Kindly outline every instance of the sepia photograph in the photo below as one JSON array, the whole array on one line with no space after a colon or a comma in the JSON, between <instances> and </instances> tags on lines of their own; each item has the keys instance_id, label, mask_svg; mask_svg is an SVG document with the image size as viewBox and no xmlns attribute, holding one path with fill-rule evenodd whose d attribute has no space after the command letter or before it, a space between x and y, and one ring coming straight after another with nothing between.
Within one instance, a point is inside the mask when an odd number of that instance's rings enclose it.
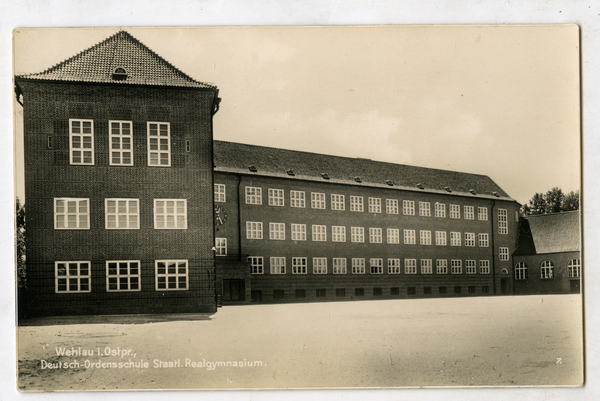
<instances>
[{"instance_id":1,"label":"sepia photograph","mask_svg":"<svg viewBox=\"0 0 600 401\"><path fill-rule=\"evenodd\" d=\"M580 27L574 24L539 25L442 25L34 28L16 28L13 32L13 86L16 244L16 321L17 387L20 392L130 390L342 389L430 387L581 387L584 383L583 242L581 204L582 158Z\"/></svg>"}]
</instances>

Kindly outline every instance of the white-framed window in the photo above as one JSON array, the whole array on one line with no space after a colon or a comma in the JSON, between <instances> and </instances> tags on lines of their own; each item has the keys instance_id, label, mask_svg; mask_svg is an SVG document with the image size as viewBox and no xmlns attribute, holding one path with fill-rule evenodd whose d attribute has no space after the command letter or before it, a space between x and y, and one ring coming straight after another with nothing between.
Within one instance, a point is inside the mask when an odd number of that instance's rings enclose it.
<instances>
[{"instance_id":1,"label":"white-framed window","mask_svg":"<svg viewBox=\"0 0 600 401\"><path fill-rule=\"evenodd\" d=\"M459 232L451 232L450 234L450 238L451 246L461 246L461 233Z\"/></svg>"},{"instance_id":2,"label":"white-framed window","mask_svg":"<svg viewBox=\"0 0 600 401\"><path fill-rule=\"evenodd\" d=\"M346 233L345 226L332 226L332 241L335 242L346 242Z\"/></svg>"},{"instance_id":3,"label":"white-framed window","mask_svg":"<svg viewBox=\"0 0 600 401\"><path fill-rule=\"evenodd\" d=\"M304 224L291 224L291 232L292 238L290 238L294 241L306 241L306 225Z\"/></svg>"},{"instance_id":4,"label":"white-framed window","mask_svg":"<svg viewBox=\"0 0 600 401\"><path fill-rule=\"evenodd\" d=\"M292 207L301 208L305 208L305 192L303 191L299 191L291 190L290 193L290 206Z\"/></svg>"},{"instance_id":5,"label":"white-framed window","mask_svg":"<svg viewBox=\"0 0 600 401\"><path fill-rule=\"evenodd\" d=\"M371 258L370 261L370 273L373 274L383 274L383 259L381 258Z\"/></svg>"},{"instance_id":6,"label":"white-framed window","mask_svg":"<svg viewBox=\"0 0 600 401\"><path fill-rule=\"evenodd\" d=\"M269 239L272 240L285 240L285 223L269 223Z\"/></svg>"},{"instance_id":7,"label":"white-framed window","mask_svg":"<svg viewBox=\"0 0 600 401\"><path fill-rule=\"evenodd\" d=\"M567 263L568 271L568 276L572 278L577 278L581 277L581 264L580 259L572 259Z\"/></svg>"},{"instance_id":8,"label":"white-framed window","mask_svg":"<svg viewBox=\"0 0 600 401\"><path fill-rule=\"evenodd\" d=\"M247 223L246 221L246 238L249 239L263 239L263 223L261 222L252 222L248 221Z\"/></svg>"},{"instance_id":9,"label":"white-framed window","mask_svg":"<svg viewBox=\"0 0 600 401\"><path fill-rule=\"evenodd\" d=\"M381 213L382 211L381 202L381 198L377 198L369 197L368 202L369 200L369 213Z\"/></svg>"},{"instance_id":10,"label":"white-framed window","mask_svg":"<svg viewBox=\"0 0 600 401\"><path fill-rule=\"evenodd\" d=\"M526 263L524 262L520 262L515 265L515 280L527 280L528 278L528 268Z\"/></svg>"},{"instance_id":11,"label":"white-framed window","mask_svg":"<svg viewBox=\"0 0 600 401\"><path fill-rule=\"evenodd\" d=\"M326 209L326 207L325 198L326 198L324 193L313 193L315 192L311 193L311 208L316 209Z\"/></svg>"},{"instance_id":12,"label":"white-framed window","mask_svg":"<svg viewBox=\"0 0 600 401\"><path fill-rule=\"evenodd\" d=\"M441 246L446 246L447 244L447 236L445 231L436 231L436 245Z\"/></svg>"},{"instance_id":13,"label":"white-framed window","mask_svg":"<svg viewBox=\"0 0 600 401\"><path fill-rule=\"evenodd\" d=\"M400 259L398 258L388 258L388 274L400 274L401 272Z\"/></svg>"},{"instance_id":14,"label":"white-framed window","mask_svg":"<svg viewBox=\"0 0 600 401\"><path fill-rule=\"evenodd\" d=\"M451 260L451 273L454 274L462 274L462 260Z\"/></svg>"},{"instance_id":15,"label":"white-framed window","mask_svg":"<svg viewBox=\"0 0 600 401\"><path fill-rule=\"evenodd\" d=\"M360 243L364 243L364 228L362 227L351 227L351 242Z\"/></svg>"},{"instance_id":16,"label":"white-framed window","mask_svg":"<svg viewBox=\"0 0 600 401\"><path fill-rule=\"evenodd\" d=\"M460 219L460 206L458 205L452 205L451 203L450 208L450 218L453 219Z\"/></svg>"},{"instance_id":17,"label":"white-framed window","mask_svg":"<svg viewBox=\"0 0 600 401\"><path fill-rule=\"evenodd\" d=\"M505 209L498 209L498 226L499 234L508 234L508 225L507 210Z\"/></svg>"},{"instance_id":18,"label":"white-framed window","mask_svg":"<svg viewBox=\"0 0 600 401\"><path fill-rule=\"evenodd\" d=\"M268 204L271 206L284 206L284 190L280 189L273 189L269 188L268 191Z\"/></svg>"},{"instance_id":19,"label":"white-framed window","mask_svg":"<svg viewBox=\"0 0 600 401\"><path fill-rule=\"evenodd\" d=\"M386 213L389 214L399 214L398 200L396 199L386 199Z\"/></svg>"},{"instance_id":20,"label":"white-framed window","mask_svg":"<svg viewBox=\"0 0 600 401\"><path fill-rule=\"evenodd\" d=\"M246 204L252 204L261 205L262 203L262 188L258 187L245 187L245 199Z\"/></svg>"},{"instance_id":21,"label":"white-framed window","mask_svg":"<svg viewBox=\"0 0 600 401\"><path fill-rule=\"evenodd\" d=\"M435 205L435 217L444 218L446 217L446 206L445 204L436 202Z\"/></svg>"},{"instance_id":22,"label":"white-framed window","mask_svg":"<svg viewBox=\"0 0 600 401\"><path fill-rule=\"evenodd\" d=\"M187 199L154 199L154 229L187 229Z\"/></svg>"},{"instance_id":23,"label":"white-framed window","mask_svg":"<svg viewBox=\"0 0 600 401\"><path fill-rule=\"evenodd\" d=\"M214 184L214 201L217 202L226 202L226 186L223 184Z\"/></svg>"},{"instance_id":24,"label":"white-framed window","mask_svg":"<svg viewBox=\"0 0 600 401\"><path fill-rule=\"evenodd\" d=\"M474 220L474 207L472 206L464 206L464 219L470 220Z\"/></svg>"},{"instance_id":25,"label":"white-framed window","mask_svg":"<svg viewBox=\"0 0 600 401\"><path fill-rule=\"evenodd\" d=\"M404 229L404 244L416 244L416 235L415 230L409 229Z\"/></svg>"},{"instance_id":26,"label":"white-framed window","mask_svg":"<svg viewBox=\"0 0 600 401\"><path fill-rule=\"evenodd\" d=\"M105 199L105 229L139 229L139 199Z\"/></svg>"},{"instance_id":27,"label":"white-framed window","mask_svg":"<svg viewBox=\"0 0 600 401\"><path fill-rule=\"evenodd\" d=\"M326 226L324 225L312 225L312 241L317 241L322 242L327 240L326 230Z\"/></svg>"},{"instance_id":28,"label":"white-framed window","mask_svg":"<svg viewBox=\"0 0 600 401\"><path fill-rule=\"evenodd\" d=\"M553 263L549 260L546 260L541 263L540 271L541 273L541 279L550 279L554 277L554 267Z\"/></svg>"},{"instance_id":29,"label":"white-framed window","mask_svg":"<svg viewBox=\"0 0 600 401\"><path fill-rule=\"evenodd\" d=\"M327 258L318 257L314 257L313 260L313 274L327 274Z\"/></svg>"},{"instance_id":30,"label":"white-framed window","mask_svg":"<svg viewBox=\"0 0 600 401\"><path fill-rule=\"evenodd\" d=\"M443 259L437 259L436 262L436 273L439 274L446 274L448 273L447 264L447 260Z\"/></svg>"},{"instance_id":31,"label":"white-framed window","mask_svg":"<svg viewBox=\"0 0 600 401\"><path fill-rule=\"evenodd\" d=\"M215 255L218 256L226 256L227 254L227 238L215 238L215 248L216 250Z\"/></svg>"},{"instance_id":32,"label":"white-framed window","mask_svg":"<svg viewBox=\"0 0 600 401\"><path fill-rule=\"evenodd\" d=\"M475 234L473 233L465 233L465 246L468 247L474 247L475 245Z\"/></svg>"},{"instance_id":33,"label":"white-framed window","mask_svg":"<svg viewBox=\"0 0 600 401\"><path fill-rule=\"evenodd\" d=\"M147 122L147 129L148 163L149 166L158 166L167 167L171 166L170 132L170 124L162 122Z\"/></svg>"},{"instance_id":34,"label":"white-framed window","mask_svg":"<svg viewBox=\"0 0 600 401\"><path fill-rule=\"evenodd\" d=\"M108 292L133 291L141 291L140 266L140 260L134 261L106 261L106 288Z\"/></svg>"},{"instance_id":35,"label":"white-framed window","mask_svg":"<svg viewBox=\"0 0 600 401\"><path fill-rule=\"evenodd\" d=\"M305 257L293 257L292 260L292 273L295 274L307 274L307 258Z\"/></svg>"},{"instance_id":36,"label":"white-framed window","mask_svg":"<svg viewBox=\"0 0 600 401\"><path fill-rule=\"evenodd\" d=\"M331 210L345 210L345 197L344 195L332 194L331 197Z\"/></svg>"},{"instance_id":37,"label":"white-framed window","mask_svg":"<svg viewBox=\"0 0 600 401\"><path fill-rule=\"evenodd\" d=\"M251 274L264 274L264 264L263 257L261 256L251 256L247 258L250 265L250 270Z\"/></svg>"},{"instance_id":38,"label":"white-framed window","mask_svg":"<svg viewBox=\"0 0 600 401\"><path fill-rule=\"evenodd\" d=\"M405 274L417 274L417 263L416 259L404 259L405 269Z\"/></svg>"},{"instance_id":39,"label":"white-framed window","mask_svg":"<svg viewBox=\"0 0 600 401\"><path fill-rule=\"evenodd\" d=\"M350 211L357 212L363 212L364 210L363 196L350 196Z\"/></svg>"},{"instance_id":40,"label":"white-framed window","mask_svg":"<svg viewBox=\"0 0 600 401\"><path fill-rule=\"evenodd\" d=\"M420 244L423 245L430 245L432 244L431 231L427 230L420 230Z\"/></svg>"},{"instance_id":41,"label":"white-framed window","mask_svg":"<svg viewBox=\"0 0 600 401\"><path fill-rule=\"evenodd\" d=\"M94 139L93 120L69 119L69 123L70 163L72 165L94 165Z\"/></svg>"},{"instance_id":42,"label":"white-framed window","mask_svg":"<svg viewBox=\"0 0 600 401\"><path fill-rule=\"evenodd\" d=\"M489 260L480 260L479 262L480 274L489 274L490 272L490 267Z\"/></svg>"},{"instance_id":43,"label":"white-framed window","mask_svg":"<svg viewBox=\"0 0 600 401\"><path fill-rule=\"evenodd\" d=\"M499 260L504 261L508 261L509 259L509 248L507 247L500 247L499 250Z\"/></svg>"},{"instance_id":44,"label":"white-framed window","mask_svg":"<svg viewBox=\"0 0 600 401\"><path fill-rule=\"evenodd\" d=\"M488 247L489 245L489 235L486 233L479 233L478 236L479 247Z\"/></svg>"},{"instance_id":45,"label":"white-framed window","mask_svg":"<svg viewBox=\"0 0 600 401\"><path fill-rule=\"evenodd\" d=\"M465 263L465 270L466 274L476 274L476 261L474 260L466 260Z\"/></svg>"},{"instance_id":46,"label":"white-framed window","mask_svg":"<svg viewBox=\"0 0 600 401\"><path fill-rule=\"evenodd\" d=\"M419 202L419 215L422 216L427 216L425 217L431 216L431 213L430 202Z\"/></svg>"},{"instance_id":47,"label":"white-framed window","mask_svg":"<svg viewBox=\"0 0 600 401\"><path fill-rule=\"evenodd\" d=\"M365 259L363 258L352 258L352 274L365 274Z\"/></svg>"},{"instance_id":48,"label":"white-framed window","mask_svg":"<svg viewBox=\"0 0 600 401\"><path fill-rule=\"evenodd\" d=\"M387 230L387 243L390 244L399 244L399 229L389 228Z\"/></svg>"},{"instance_id":49,"label":"white-framed window","mask_svg":"<svg viewBox=\"0 0 600 401\"><path fill-rule=\"evenodd\" d=\"M54 229L90 229L89 204L89 199L83 198L54 198Z\"/></svg>"},{"instance_id":50,"label":"white-framed window","mask_svg":"<svg viewBox=\"0 0 600 401\"><path fill-rule=\"evenodd\" d=\"M478 207L478 220L487 221L488 219L488 211L487 207Z\"/></svg>"},{"instance_id":51,"label":"white-framed window","mask_svg":"<svg viewBox=\"0 0 600 401\"><path fill-rule=\"evenodd\" d=\"M286 258L284 257L270 257L270 274L285 274L286 272Z\"/></svg>"},{"instance_id":52,"label":"white-framed window","mask_svg":"<svg viewBox=\"0 0 600 401\"><path fill-rule=\"evenodd\" d=\"M109 121L110 131L109 139L110 141L110 165L133 166L133 156L132 145L133 141L132 132L132 125L131 121L113 121Z\"/></svg>"},{"instance_id":53,"label":"white-framed window","mask_svg":"<svg viewBox=\"0 0 600 401\"><path fill-rule=\"evenodd\" d=\"M156 281L156 285L155 289L158 291L173 290L188 290L188 260L155 260Z\"/></svg>"},{"instance_id":54,"label":"white-framed window","mask_svg":"<svg viewBox=\"0 0 600 401\"><path fill-rule=\"evenodd\" d=\"M372 243L382 243L382 228L369 228L369 242Z\"/></svg>"},{"instance_id":55,"label":"white-framed window","mask_svg":"<svg viewBox=\"0 0 600 401\"><path fill-rule=\"evenodd\" d=\"M347 262L346 258L333 258L333 274L347 274Z\"/></svg>"},{"instance_id":56,"label":"white-framed window","mask_svg":"<svg viewBox=\"0 0 600 401\"><path fill-rule=\"evenodd\" d=\"M60 261L55 263L55 293L70 292L76 292L80 293L87 292L91 292L91 265L90 261Z\"/></svg>"},{"instance_id":57,"label":"white-framed window","mask_svg":"<svg viewBox=\"0 0 600 401\"><path fill-rule=\"evenodd\" d=\"M410 200L403 200L403 215L415 215L415 202Z\"/></svg>"},{"instance_id":58,"label":"white-framed window","mask_svg":"<svg viewBox=\"0 0 600 401\"><path fill-rule=\"evenodd\" d=\"M432 274L432 260L430 259L421 259L421 274Z\"/></svg>"}]
</instances>

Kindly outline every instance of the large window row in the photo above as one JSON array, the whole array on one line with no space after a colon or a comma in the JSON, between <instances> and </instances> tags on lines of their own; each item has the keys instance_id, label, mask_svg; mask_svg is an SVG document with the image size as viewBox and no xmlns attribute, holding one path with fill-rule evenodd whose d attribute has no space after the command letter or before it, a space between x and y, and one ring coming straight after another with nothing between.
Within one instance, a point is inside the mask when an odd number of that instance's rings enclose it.
<instances>
[{"instance_id":1,"label":"large window row","mask_svg":"<svg viewBox=\"0 0 600 401\"><path fill-rule=\"evenodd\" d=\"M549 260L545 260L540 263L540 279L551 279L555 277L555 266L553 262ZM581 278L581 263L580 259L572 259L568 261L566 266L569 279L570 278ZM524 262L520 262L515 265L515 280L527 280L529 275L528 272L528 265Z\"/></svg>"}]
</instances>

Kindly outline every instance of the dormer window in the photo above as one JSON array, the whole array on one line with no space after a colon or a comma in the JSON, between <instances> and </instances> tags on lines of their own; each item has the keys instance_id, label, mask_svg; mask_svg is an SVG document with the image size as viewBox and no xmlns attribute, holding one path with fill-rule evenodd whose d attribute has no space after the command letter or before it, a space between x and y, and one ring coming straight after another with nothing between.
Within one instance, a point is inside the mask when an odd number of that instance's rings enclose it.
<instances>
[{"instance_id":1,"label":"dormer window","mask_svg":"<svg viewBox=\"0 0 600 401\"><path fill-rule=\"evenodd\" d=\"M248 169L252 172L257 172L257 167L253 165L251 166L249 166Z\"/></svg>"},{"instance_id":2,"label":"dormer window","mask_svg":"<svg viewBox=\"0 0 600 401\"><path fill-rule=\"evenodd\" d=\"M121 67L117 67L113 72L112 76L113 80L123 80L127 79L128 75L125 69Z\"/></svg>"}]
</instances>

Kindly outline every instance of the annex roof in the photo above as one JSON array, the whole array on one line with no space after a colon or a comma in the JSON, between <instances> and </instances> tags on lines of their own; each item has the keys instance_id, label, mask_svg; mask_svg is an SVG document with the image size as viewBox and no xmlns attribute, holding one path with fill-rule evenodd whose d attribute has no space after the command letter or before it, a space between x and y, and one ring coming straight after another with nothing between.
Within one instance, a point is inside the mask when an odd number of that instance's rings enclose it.
<instances>
[{"instance_id":1,"label":"annex roof","mask_svg":"<svg viewBox=\"0 0 600 401\"><path fill-rule=\"evenodd\" d=\"M371 187L392 188L425 192L432 192L473 197L514 200L487 176L382 162L366 159L335 156L222 141L214 141L214 159L215 171L243 174L335 183Z\"/></svg>"},{"instance_id":2,"label":"annex roof","mask_svg":"<svg viewBox=\"0 0 600 401\"><path fill-rule=\"evenodd\" d=\"M217 88L213 85L196 81L166 61L126 31L119 31L111 37L48 69L40 73L19 75L18 78L41 80L79 82L109 83L134 84L199 88Z\"/></svg>"},{"instance_id":3,"label":"annex roof","mask_svg":"<svg viewBox=\"0 0 600 401\"><path fill-rule=\"evenodd\" d=\"M552 214L530 215L526 217L520 228L518 248L515 252L516 255L540 254L564 252L581 251L580 224L580 215L579 211L565 212Z\"/></svg>"}]
</instances>

